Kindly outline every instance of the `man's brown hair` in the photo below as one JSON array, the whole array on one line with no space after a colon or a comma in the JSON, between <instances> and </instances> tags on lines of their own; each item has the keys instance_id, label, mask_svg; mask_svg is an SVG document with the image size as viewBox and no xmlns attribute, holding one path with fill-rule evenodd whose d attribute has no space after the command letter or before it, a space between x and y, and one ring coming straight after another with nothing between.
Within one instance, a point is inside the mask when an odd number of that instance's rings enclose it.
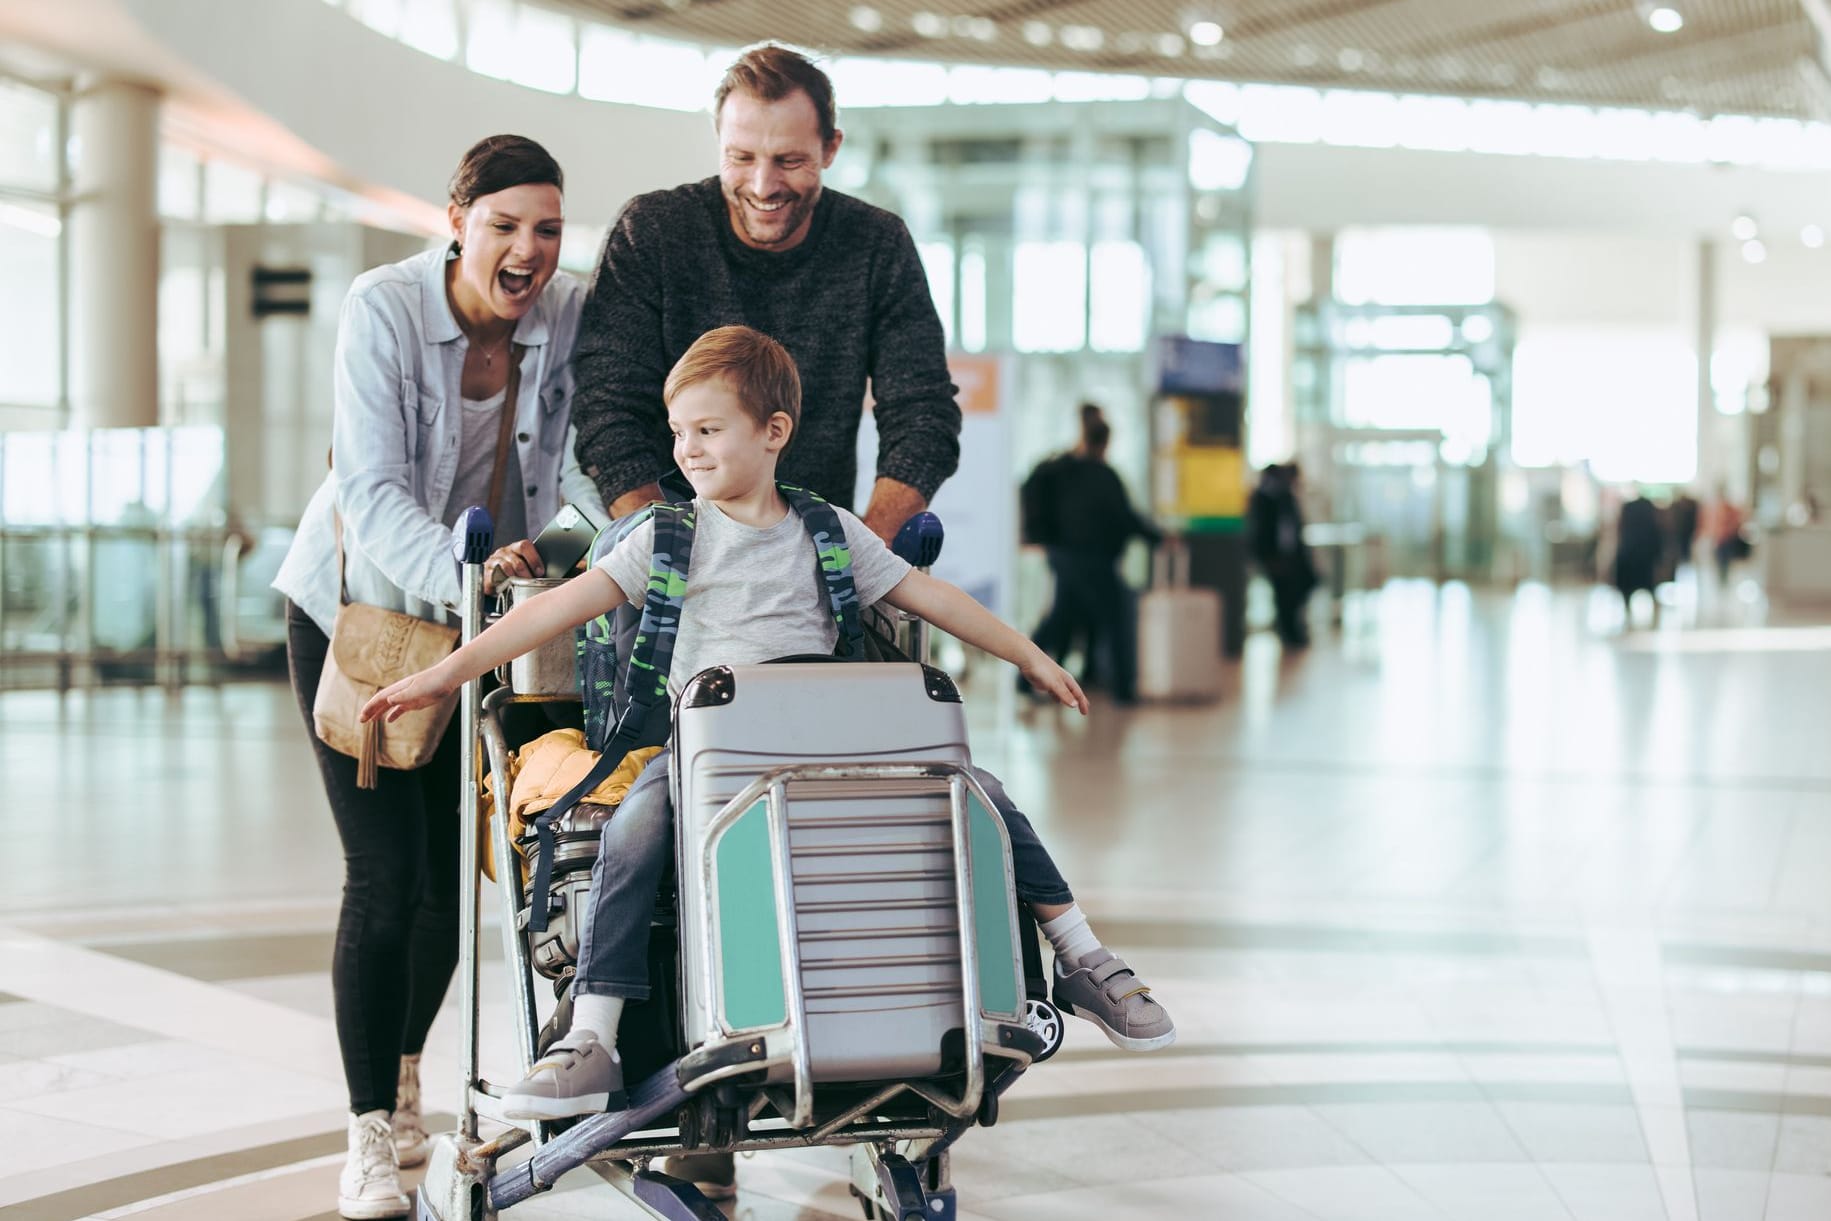
<instances>
[{"instance_id":1,"label":"man's brown hair","mask_svg":"<svg viewBox=\"0 0 1831 1221\"><path fill-rule=\"evenodd\" d=\"M748 326L732 325L709 330L693 343L670 371L663 388L664 403L670 403L686 388L721 377L727 381L746 412L762 427L776 411L789 415L792 427L799 428L801 388L795 361L779 342Z\"/></svg>"},{"instance_id":2,"label":"man's brown hair","mask_svg":"<svg viewBox=\"0 0 1831 1221\"><path fill-rule=\"evenodd\" d=\"M798 90L806 93L813 104L819 120L822 144L830 146L837 132L836 111L831 82L825 73L803 54L778 43L768 42L746 48L727 70L715 92L714 105L715 123L720 119L724 102L735 89L765 101L778 101Z\"/></svg>"}]
</instances>

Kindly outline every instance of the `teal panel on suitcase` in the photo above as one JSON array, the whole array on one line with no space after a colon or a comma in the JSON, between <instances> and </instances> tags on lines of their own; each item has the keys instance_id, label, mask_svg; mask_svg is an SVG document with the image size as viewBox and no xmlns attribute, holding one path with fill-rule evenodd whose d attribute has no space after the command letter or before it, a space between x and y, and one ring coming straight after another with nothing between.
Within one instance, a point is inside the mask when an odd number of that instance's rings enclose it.
<instances>
[{"instance_id":1,"label":"teal panel on suitcase","mask_svg":"<svg viewBox=\"0 0 1831 1221\"><path fill-rule=\"evenodd\" d=\"M725 1022L732 1030L778 1025L786 1018L770 837L767 799L761 799L733 822L720 838L716 853L719 946Z\"/></svg>"},{"instance_id":2,"label":"teal panel on suitcase","mask_svg":"<svg viewBox=\"0 0 1831 1221\"><path fill-rule=\"evenodd\" d=\"M984 1012L1015 1016L1018 1012L1016 953L1011 931L1011 896L1005 867L1006 851L996 818L969 788L967 795L970 849L972 861L972 894L981 1006Z\"/></svg>"}]
</instances>

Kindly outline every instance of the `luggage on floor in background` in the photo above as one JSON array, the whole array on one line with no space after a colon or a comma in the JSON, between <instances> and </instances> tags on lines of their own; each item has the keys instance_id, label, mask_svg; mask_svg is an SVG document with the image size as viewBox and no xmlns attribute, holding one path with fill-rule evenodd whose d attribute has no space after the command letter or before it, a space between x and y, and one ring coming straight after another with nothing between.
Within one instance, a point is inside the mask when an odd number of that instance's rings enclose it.
<instances>
[{"instance_id":1,"label":"luggage on floor in background","mask_svg":"<svg viewBox=\"0 0 1831 1221\"><path fill-rule=\"evenodd\" d=\"M1191 588L1188 583L1189 559L1187 548L1178 540L1168 539L1161 545L1153 562L1153 588L1139 599L1137 692L1143 699L1195 701L1218 698L1221 690L1221 598L1213 589Z\"/></svg>"}]
</instances>

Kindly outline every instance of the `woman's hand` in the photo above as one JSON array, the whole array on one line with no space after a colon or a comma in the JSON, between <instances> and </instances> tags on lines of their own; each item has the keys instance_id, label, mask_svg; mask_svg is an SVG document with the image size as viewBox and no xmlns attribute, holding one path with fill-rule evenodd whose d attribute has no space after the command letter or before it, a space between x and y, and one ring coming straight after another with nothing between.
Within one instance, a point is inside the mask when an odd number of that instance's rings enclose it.
<instances>
[{"instance_id":1,"label":"woman's hand","mask_svg":"<svg viewBox=\"0 0 1831 1221\"><path fill-rule=\"evenodd\" d=\"M365 704L360 713L360 722L367 723L380 716L390 723L407 712L433 705L459 686L445 676L440 666L434 666L411 675L378 692Z\"/></svg>"},{"instance_id":2,"label":"woman's hand","mask_svg":"<svg viewBox=\"0 0 1831 1221\"><path fill-rule=\"evenodd\" d=\"M1085 715L1089 709L1088 701L1075 678L1040 649L1035 649L1032 658L1020 667L1020 672L1035 690L1045 692L1066 706L1075 709Z\"/></svg>"},{"instance_id":3,"label":"woman's hand","mask_svg":"<svg viewBox=\"0 0 1831 1221\"><path fill-rule=\"evenodd\" d=\"M484 594L489 595L497 594L512 579L545 576L544 563L532 542L524 539L497 549L489 556L484 565Z\"/></svg>"}]
</instances>

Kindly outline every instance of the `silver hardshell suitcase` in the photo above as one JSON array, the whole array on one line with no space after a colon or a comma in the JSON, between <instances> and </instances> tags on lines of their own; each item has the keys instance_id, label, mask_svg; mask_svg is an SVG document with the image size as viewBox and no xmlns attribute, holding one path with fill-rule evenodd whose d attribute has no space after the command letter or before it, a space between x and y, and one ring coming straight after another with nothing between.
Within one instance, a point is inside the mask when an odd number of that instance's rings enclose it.
<instances>
[{"instance_id":1,"label":"silver hardshell suitcase","mask_svg":"<svg viewBox=\"0 0 1831 1221\"><path fill-rule=\"evenodd\" d=\"M804 1083L887 1080L959 1071L965 1057L963 1030L982 1043L997 1020L1021 1021L1023 996L1008 836L966 769L970 762L962 708L951 680L938 670L912 664L793 662L716 668L697 675L682 692L673 734L687 1045L694 1048L750 1030L795 1034L806 1060ZM786 830L787 860L777 846L768 789L773 772ZM977 987L968 993L961 962L970 954ZM966 1021L962 1000L988 1023ZM969 901L961 903L959 876L968 876ZM794 896L786 912L775 900L785 890ZM965 867L956 862L956 843L967 847Z\"/></svg>"}]
</instances>

